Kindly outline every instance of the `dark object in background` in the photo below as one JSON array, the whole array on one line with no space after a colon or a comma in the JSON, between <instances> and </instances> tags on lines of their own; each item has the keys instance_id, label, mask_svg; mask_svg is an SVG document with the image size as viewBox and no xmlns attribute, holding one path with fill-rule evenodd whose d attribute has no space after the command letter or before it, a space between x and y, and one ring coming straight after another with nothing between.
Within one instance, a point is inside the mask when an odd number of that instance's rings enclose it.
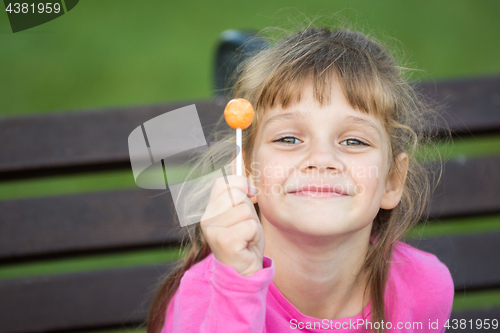
<instances>
[{"instance_id":1,"label":"dark object in background","mask_svg":"<svg viewBox=\"0 0 500 333\"><path fill-rule=\"evenodd\" d=\"M257 36L255 32L235 30L227 30L222 32L217 47L215 59L215 71L214 75L215 79L215 92L216 96L221 97L227 96L234 82L230 82L231 76L235 71L238 64L252 54L269 46L265 40Z\"/></svg>"}]
</instances>

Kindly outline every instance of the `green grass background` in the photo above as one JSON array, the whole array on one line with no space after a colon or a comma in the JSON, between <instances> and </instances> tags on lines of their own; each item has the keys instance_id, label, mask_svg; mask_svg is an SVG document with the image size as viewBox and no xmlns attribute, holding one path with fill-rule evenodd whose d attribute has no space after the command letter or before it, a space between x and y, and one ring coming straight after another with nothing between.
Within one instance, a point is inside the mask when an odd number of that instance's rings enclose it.
<instances>
[{"instance_id":1,"label":"green grass background","mask_svg":"<svg viewBox=\"0 0 500 333\"><path fill-rule=\"evenodd\" d=\"M141 104L209 97L213 94L213 61L216 42L221 32L227 29L261 29L269 26L290 27L287 19L301 20L301 13L309 17L339 13L367 33L388 36L395 39L412 67L424 70L416 75L424 80L500 73L500 24L498 18L500 2L496 0L426 0L416 1L386 0L382 1L364 0L356 1L316 0L240 1L82 0L74 9L61 17L38 27L12 34L5 11L0 12L0 101L0 115L6 115L98 107Z\"/></svg>"},{"instance_id":2,"label":"green grass background","mask_svg":"<svg viewBox=\"0 0 500 333\"><path fill-rule=\"evenodd\" d=\"M376 36L390 36L385 39L398 48L410 67L420 69L412 78L425 81L500 74L500 1L494 0L425 0L419 1L383 0L338 1L328 0L229 1L97 0L82 0L71 12L49 23L15 34L11 32L6 13L0 12L0 117L28 114L158 103L211 97L213 93L213 67L215 47L221 32L228 29L260 29L270 26L290 28L289 18L299 22L302 14L311 18L338 13L369 34ZM178 258L178 248L135 251L119 254L95 255L0 266L0 279L160 263ZM130 188L135 187L131 171L107 172L90 175L76 175L0 183L0 200ZM459 219L418 226L410 235L424 237L500 230L500 215L487 218ZM475 157L500 153L500 135L455 139L454 145L438 144L439 150L446 159ZM466 309L500 304L500 292L478 292L455 296L454 309Z\"/></svg>"}]
</instances>

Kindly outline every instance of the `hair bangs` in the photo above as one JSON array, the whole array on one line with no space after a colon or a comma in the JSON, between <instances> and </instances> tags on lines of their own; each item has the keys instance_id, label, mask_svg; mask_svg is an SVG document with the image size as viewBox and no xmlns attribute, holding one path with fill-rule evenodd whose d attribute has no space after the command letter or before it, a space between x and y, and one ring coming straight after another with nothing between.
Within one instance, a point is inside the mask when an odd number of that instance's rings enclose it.
<instances>
[{"instance_id":1,"label":"hair bangs","mask_svg":"<svg viewBox=\"0 0 500 333\"><path fill-rule=\"evenodd\" d=\"M290 70L289 66L284 66L276 70L269 78L268 82L262 90L255 106L264 111L274 107L286 108L300 102L302 92L305 86L312 84L313 90L313 96L318 103L323 106L330 102L331 96L332 83L336 76L334 67L328 68L323 68L312 65L304 64L299 64L298 69Z\"/></svg>"},{"instance_id":2,"label":"hair bangs","mask_svg":"<svg viewBox=\"0 0 500 333\"><path fill-rule=\"evenodd\" d=\"M386 88L382 78L376 75L371 75L370 71L366 70L360 70L357 68L349 68L339 77L339 81L345 96L349 103L353 108L375 116L386 124L390 121L391 117L395 116L396 100L390 90Z\"/></svg>"},{"instance_id":3,"label":"hair bangs","mask_svg":"<svg viewBox=\"0 0 500 333\"><path fill-rule=\"evenodd\" d=\"M263 112L274 107L286 108L300 102L301 93L306 85L312 85L314 99L322 106L329 104L331 100L333 81L338 81L347 100L353 108L373 115L381 119L386 123L394 113L395 99L384 80L386 78L379 76L379 68L374 68L374 64L367 61L352 61L353 58L363 59L365 55L349 50L340 50L336 47L327 48L312 49L302 55L290 52L282 59L281 63L271 69L256 100L256 108Z\"/></svg>"}]
</instances>

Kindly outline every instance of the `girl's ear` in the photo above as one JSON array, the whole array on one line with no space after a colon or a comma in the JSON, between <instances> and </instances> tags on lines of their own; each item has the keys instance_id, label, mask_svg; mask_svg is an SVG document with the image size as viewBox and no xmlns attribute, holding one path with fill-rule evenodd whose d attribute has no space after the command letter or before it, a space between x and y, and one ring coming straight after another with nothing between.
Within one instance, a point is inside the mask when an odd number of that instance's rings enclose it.
<instances>
[{"instance_id":1,"label":"girl's ear","mask_svg":"<svg viewBox=\"0 0 500 333\"><path fill-rule=\"evenodd\" d=\"M236 173L236 158L232 160L231 167L231 171L234 176ZM251 175L247 173L246 176L250 183L255 186L255 183L252 176ZM250 198L254 204L257 203L257 198L258 197L254 196ZM244 151L242 156L243 160L243 165L245 165L246 157L246 155Z\"/></svg>"},{"instance_id":2,"label":"girl's ear","mask_svg":"<svg viewBox=\"0 0 500 333\"><path fill-rule=\"evenodd\" d=\"M382 199L381 206L382 209L387 209L387 210L395 208L401 199L407 174L409 161L407 153L403 153L399 154L395 162L396 164L394 170L389 176L386 181L386 185L385 192Z\"/></svg>"}]
</instances>

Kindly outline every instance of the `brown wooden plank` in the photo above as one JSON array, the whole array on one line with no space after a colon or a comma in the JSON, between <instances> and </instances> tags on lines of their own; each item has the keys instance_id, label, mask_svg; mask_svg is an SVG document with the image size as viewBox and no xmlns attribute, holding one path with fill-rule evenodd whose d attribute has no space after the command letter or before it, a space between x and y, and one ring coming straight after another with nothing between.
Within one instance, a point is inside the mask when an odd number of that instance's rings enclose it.
<instances>
[{"instance_id":1,"label":"brown wooden plank","mask_svg":"<svg viewBox=\"0 0 500 333\"><path fill-rule=\"evenodd\" d=\"M442 109L440 110L443 118L455 134L485 133L500 132L500 76L489 76L485 77L467 78L424 83L418 87L428 99L437 102ZM438 128L443 126L442 121L438 126Z\"/></svg>"},{"instance_id":2,"label":"brown wooden plank","mask_svg":"<svg viewBox=\"0 0 500 333\"><path fill-rule=\"evenodd\" d=\"M468 290L480 288L500 287L500 266L497 254L500 253L500 232L494 232L494 233L440 237L418 240L412 240L410 243L422 250L435 254L450 270L454 281L455 290Z\"/></svg>"},{"instance_id":3,"label":"brown wooden plank","mask_svg":"<svg viewBox=\"0 0 500 333\"><path fill-rule=\"evenodd\" d=\"M500 308L496 306L496 308L473 310L456 312L452 313L451 318L450 324L454 325L453 319L457 319L460 325L460 320L465 319L467 325L465 329L461 329L459 325L457 329L450 328L445 331L447 332L459 332L466 333L479 332L498 331L498 327L496 331L491 324L492 319L496 319L498 324L500 324ZM484 325L482 329L478 329L476 325L476 320L480 320L483 325L485 323L485 319L489 319L490 327L489 329L484 329ZM472 320L473 325L471 329L471 324L468 320Z\"/></svg>"},{"instance_id":4,"label":"brown wooden plank","mask_svg":"<svg viewBox=\"0 0 500 333\"><path fill-rule=\"evenodd\" d=\"M169 271L173 265L158 265L71 274L49 276L0 281L0 333L33 332L93 328L111 326L119 327L126 324L137 324L145 320L152 297L153 287L161 275Z\"/></svg>"},{"instance_id":5,"label":"brown wooden plank","mask_svg":"<svg viewBox=\"0 0 500 333\"><path fill-rule=\"evenodd\" d=\"M212 125L222 113L224 105L223 100L200 100L196 101L158 105L126 107L110 109L84 111L61 112L43 115L2 118L0 122L0 173L15 172L22 170L38 170L50 168L70 168L80 166L90 167L102 164L125 168L129 165L127 138L132 130L147 120L171 110L195 103L206 134L212 131ZM500 131L500 76L493 77L443 81L434 83L426 83L421 85L423 93L445 105L444 118L456 133ZM0 175L4 179L9 175Z\"/></svg>"},{"instance_id":6,"label":"brown wooden plank","mask_svg":"<svg viewBox=\"0 0 500 333\"><path fill-rule=\"evenodd\" d=\"M500 212L500 156L489 156L489 157L455 160L449 161L444 164L443 176L438 186L433 195L429 212L431 218L439 218L479 214L496 213Z\"/></svg>"},{"instance_id":7,"label":"brown wooden plank","mask_svg":"<svg viewBox=\"0 0 500 333\"><path fill-rule=\"evenodd\" d=\"M149 197L162 191L136 189L119 191L81 194L68 196L49 197L0 202L0 259L13 259L24 256L91 250L165 244L178 241L181 227L174 221L175 213L170 192L151 198Z\"/></svg>"},{"instance_id":8,"label":"brown wooden plank","mask_svg":"<svg viewBox=\"0 0 500 333\"><path fill-rule=\"evenodd\" d=\"M62 112L31 116L7 117L0 120L0 172L12 172L27 169L34 170L51 167L68 167L82 165L90 165L116 163L123 166L123 162L129 164L128 145L128 136L135 128L150 119L169 111L192 104L196 105L201 124L206 134L212 132L214 124L222 114L223 106L219 99L178 103L97 110Z\"/></svg>"}]
</instances>

